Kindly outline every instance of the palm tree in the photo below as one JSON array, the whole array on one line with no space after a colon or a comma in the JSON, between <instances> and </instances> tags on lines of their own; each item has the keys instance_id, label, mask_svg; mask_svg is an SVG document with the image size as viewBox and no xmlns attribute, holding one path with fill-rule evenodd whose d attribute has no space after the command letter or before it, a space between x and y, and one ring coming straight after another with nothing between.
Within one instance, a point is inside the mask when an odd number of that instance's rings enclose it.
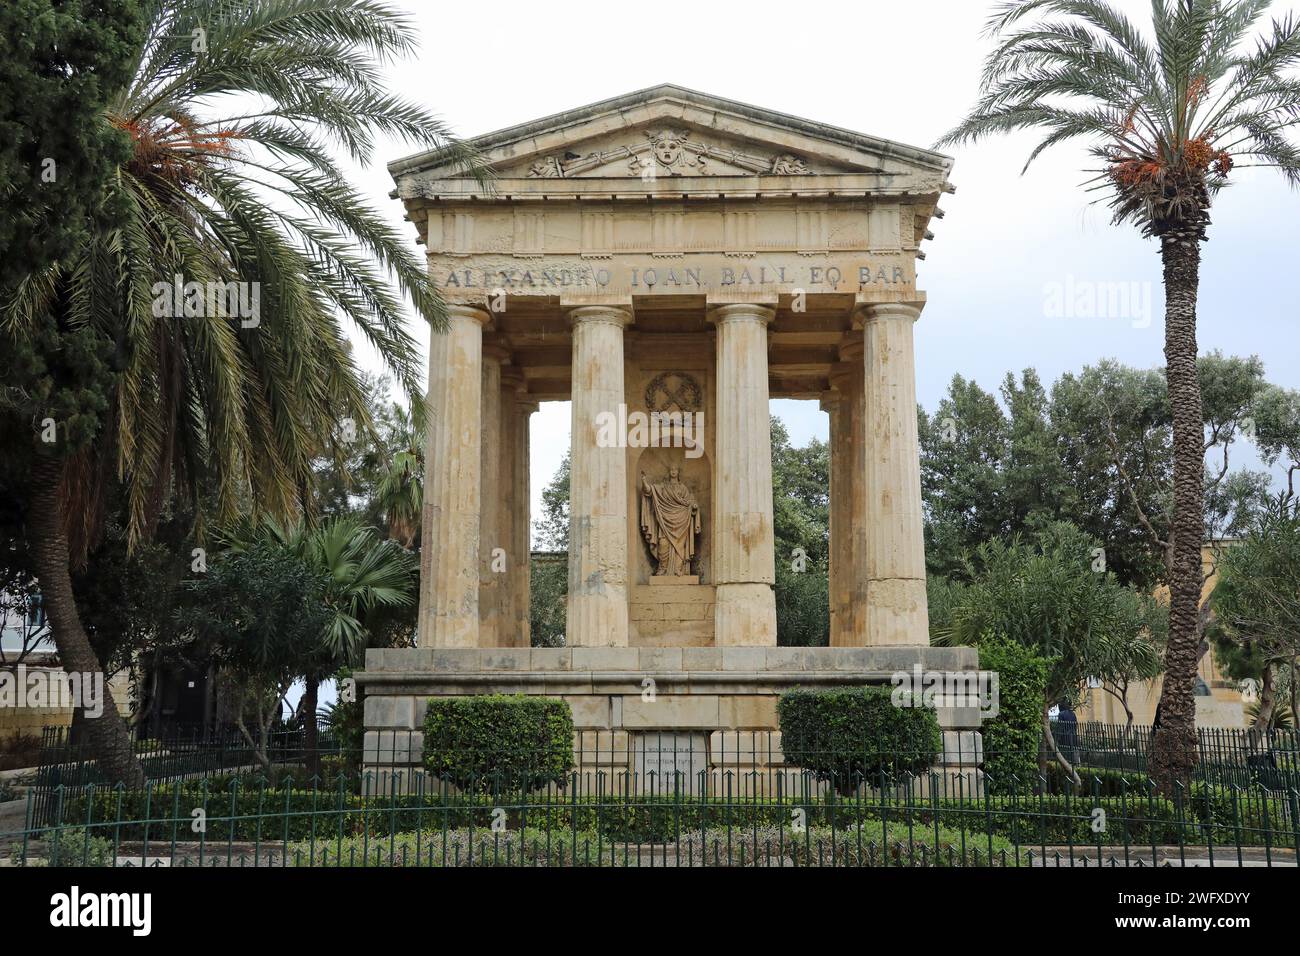
<instances>
[{"instance_id":1,"label":"palm tree","mask_svg":"<svg viewBox=\"0 0 1300 956\"><path fill-rule=\"evenodd\" d=\"M408 548L412 547L420 532L422 517L424 460L421 436L424 432L424 403L415 403L409 413L399 405L393 404L391 412L392 419L386 443L391 448L391 458L375 490L375 499L386 524L390 536Z\"/></svg>"},{"instance_id":2,"label":"palm tree","mask_svg":"<svg viewBox=\"0 0 1300 956\"><path fill-rule=\"evenodd\" d=\"M257 526L245 520L223 535L223 543L235 553L268 543L292 553L323 580L326 616L318 650L303 652L305 690L301 706L304 717L305 749L314 765L316 761L316 715L320 681L341 668L359 666L367 643L384 624L386 615L413 605L418 588L418 563L414 555L394 541L381 539L371 528L364 527L356 517L334 517L311 529L301 522L282 524L269 517Z\"/></svg>"},{"instance_id":3,"label":"palm tree","mask_svg":"<svg viewBox=\"0 0 1300 956\"><path fill-rule=\"evenodd\" d=\"M131 543L147 537L169 493L212 492L218 522L244 511L290 516L305 504L316 456L338 453L338 433L372 429L345 327L371 343L401 386L418 397L421 366L419 351L403 324L403 296L428 321L441 328L446 316L421 260L349 184L331 151L339 147L358 163L371 158L376 133L394 135L422 148L443 148L449 157L482 176L476 156L453 142L437 118L385 90L379 65L414 52L414 26L381 0L152 0L146 4L150 25L131 83L112 97L105 119L131 139L131 157L116 169L110 188L120 218L55 267L25 278L0 315L3 346L49 355L60 384L95 372L104 397L67 423L68 442L33 442L26 519L52 629L65 669L100 671L77 612L68 571L96 532L106 484L120 480L127 497ZM107 776L134 784L143 779L121 719L110 700L103 719L90 722L89 742ZM59 416L38 389L9 404L19 422ZM72 345L102 362L77 361Z\"/></svg>"},{"instance_id":4,"label":"palm tree","mask_svg":"<svg viewBox=\"0 0 1300 956\"><path fill-rule=\"evenodd\" d=\"M1196 313L1201 243L1206 240L1211 203L1240 164L1278 168L1292 185L1300 184L1300 153L1287 136L1300 119L1300 83L1287 75L1300 59L1300 26L1290 15L1262 33L1256 29L1271 0L1151 0L1151 37L1105 0L1020 0L1002 5L988 23L996 44L983 70L983 91L972 113L940 141L942 145L969 144L995 134L1025 129L1045 129L1046 137L1031 151L1026 167L1045 149L1067 140L1084 139L1100 165L1091 184L1108 197L1116 223L1131 223L1160 244L1166 296L1165 351L1169 399L1173 413L1174 480L1169 569L1170 605L1166 668L1152 755L1153 776L1166 788L1188 779L1196 761L1193 686L1200 649L1201 546L1203 535L1203 420L1197 372Z\"/></svg>"}]
</instances>

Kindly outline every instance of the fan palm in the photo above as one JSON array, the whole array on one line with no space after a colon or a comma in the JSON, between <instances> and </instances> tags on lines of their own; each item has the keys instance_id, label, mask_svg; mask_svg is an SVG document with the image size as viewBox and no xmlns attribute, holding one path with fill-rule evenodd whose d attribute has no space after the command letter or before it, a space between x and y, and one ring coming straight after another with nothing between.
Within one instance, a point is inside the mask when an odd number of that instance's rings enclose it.
<instances>
[{"instance_id":1,"label":"fan palm","mask_svg":"<svg viewBox=\"0 0 1300 956\"><path fill-rule=\"evenodd\" d=\"M369 635L367 616L378 610L408 607L413 603L418 569L415 556L394 541L384 540L354 517L334 517L312 529L301 522L283 523L269 517L256 526L246 520L221 537L231 551L242 551L258 543L271 543L293 553L323 579L328 621L321 635L321 645L331 660L330 670L358 665Z\"/></svg>"},{"instance_id":2,"label":"fan palm","mask_svg":"<svg viewBox=\"0 0 1300 956\"><path fill-rule=\"evenodd\" d=\"M1271 0L1151 0L1151 31L1145 31L1105 0L1019 0L1001 5L988 24L996 45L984 65L982 94L971 114L940 141L954 146L1021 129L1045 129L1046 137L1031 151L1026 167L1049 146L1082 138L1099 164L1092 187L1104 191L1117 223L1131 223L1160 244L1166 296L1165 351L1169 398L1174 418L1174 511L1171 525L1170 608L1166 668L1152 758L1153 775L1166 787L1188 778L1197 756L1192 688L1199 656L1203 521L1203 421L1197 373L1196 313L1201 243L1206 240L1212 201L1240 165L1278 168L1292 185L1300 184L1300 153L1288 137L1300 118L1300 83L1288 74L1300 58L1300 25L1290 16L1258 30Z\"/></svg>"},{"instance_id":3,"label":"fan palm","mask_svg":"<svg viewBox=\"0 0 1300 956\"><path fill-rule=\"evenodd\" d=\"M268 516L259 526L245 520L223 535L224 544L234 552L268 543L294 554L323 581L325 620L318 648L303 652L305 689L301 708L305 718L306 748L314 763L316 752L316 711L320 681L340 668L358 665L369 639L386 614L413 605L418 586L418 563L412 554L392 540L384 540L354 517L331 518L315 529L298 522L283 524Z\"/></svg>"},{"instance_id":4,"label":"fan palm","mask_svg":"<svg viewBox=\"0 0 1300 956\"><path fill-rule=\"evenodd\" d=\"M415 403L410 412L395 404L392 410L392 421L387 440L391 450L391 459L375 490L375 499L387 526L389 535L407 548L411 548L420 532L422 516L424 460L421 437L424 431L423 403Z\"/></svg>"},{"instance_id":5,"label":"fan palm","mask_svg":"<svg viewBox=\"0 0 1300 956\"><path fill-rule=\"evenodd\" d=\"M410 396L419 394L420 355L403 324L403 297L438 328L446 317L420 258L346 180L334 151L367 162L379 133L439 149L477 173L478 163L429 112L388 93L379 74L382 62L414 52L412 24L380 0L153 0L147 4L150 26L131 83L112 98L105 120L128 136L134 149L108 185L123 216L56 267L23 280L0 318L7 346L40 349L53 323L68 341L103 345L112 371L102 409L91 423L93 441L35 446L27 502L29 532L56 645L68 670L99 670L73 602L68 570L95 534L106 482L119 480L127 496L131 542L146 536L170 490L211 489L219 521L246 510L291 516L304 503L315 457L337 452L336 439L372 429L347 337L347 326L372 345ZM134 782L142 778L111 700L104 719L93 722L90 742L109 776ZM48 413L37 394L21 412L38 421ZM232 310L229 291L245 307Z\"/></svg>"}]
</instances>

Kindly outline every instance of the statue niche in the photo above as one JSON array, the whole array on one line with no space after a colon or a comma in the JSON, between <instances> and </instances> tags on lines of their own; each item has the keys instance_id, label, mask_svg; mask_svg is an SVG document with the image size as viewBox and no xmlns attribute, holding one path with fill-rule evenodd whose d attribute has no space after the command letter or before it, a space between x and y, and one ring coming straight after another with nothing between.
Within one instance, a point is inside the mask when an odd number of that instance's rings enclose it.
<instances>
[{"instance_id":1,"label":"statue niche","mask_svg":"<svg viewBox=\"0 0 1300 956\"><path fill-rule=\"evenodd\" d=\"M696 536L701 533L700 507L695 497L686 484L680 480L679 468L671 466L666 480L652 483L641 473L640 527L655 564L654 576L682 577L692 575L692 565L696 558Z\"/></svg>"}]
</instances>

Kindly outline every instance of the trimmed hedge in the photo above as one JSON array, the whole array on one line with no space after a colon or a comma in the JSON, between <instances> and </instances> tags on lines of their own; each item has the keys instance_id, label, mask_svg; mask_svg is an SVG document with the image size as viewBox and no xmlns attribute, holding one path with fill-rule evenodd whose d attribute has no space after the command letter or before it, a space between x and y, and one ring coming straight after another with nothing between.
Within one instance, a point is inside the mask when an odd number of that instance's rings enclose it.
<instances>
[{"instance_id":1,"label":"trimmed hedge","mask_svg":"<svg viewBox=\"0 0 1300 956\"><path fill-rule=\"evenodd\" d=\"M981 638L978 645L980 669L998 673L998 715L994 718L984 720L981 725L986 783L990 792L1004 794L1023 788L1038 778L1038 755L1042 733L1042 713L1046 694L1047 663L1023 645L988 636Z\"/></svg>"},{"instance_id":2,"label":"trimmed hedge","mask_svg":"<svg viewBox=\"0 0 1300 956\"><path fill-rule=\"evenodd\" d=\"M424 765L434 776L469 792L480 793L535 790L551 784L563 785L574 765L573 750L574 725L569 705L563 699L517 695L487 695L430 699L424 725Z\"/></svg>"},{"instance_id":3,"label":"trimmed hedge","mask_svg":"<svg viewBox=\"0 0 1300 956\"><path fill-rule=\"evenodd\" d=\"M900 826L930 831L935 823L979 841L991 835L1022 845L1130 846L1194 844L1289 845L1292 830L1283 799L1194 790L1182 804L1155 796L991 796L982 801L938 800L920 805L888 800L867 802L837 798L769 800L760 803L684 800L662 795L599 801L591 795L519 808L507 806L506 825L512 833L520 829L601 834L604 840L622 843L663 843L692 832L724 828L789 827L794 809L802 810L807 827ZM67 793L62 803L61 824L99 838L168 844L173 840L218 846L229 841L273 843L383 837L417 831L491 828L497 803L492 796L382 795L368 799L346 792L283 790L204 792L201 788L164 786L147 793L96 788L89 809L84 789ZM192 832L192 810L200 807L206 810L206 834ZM1094 809L1106 810L1106 829L1093 833Z\"/></svg>"},{"instance_id":4,"label":"trimmed hedge","mask_svg":"<svg viewBox=\"0 0 1300 956\"><path fill-rule=\"evenodd\" d=\"M684 831L675 844L663 843L652 849L656 859L691 865L778 867L791 866L947 866L1022 865L1029 863L1029 850L1015 848L1001 836L984 842L951 830L910 829L902 823L883 826L875 824L838 830L823 826L799 831L774 825L731 830L718 828ZM301 842L288 845L285 864L295 866L376 867L612 866L642 865L638 848L602 832L545 831L531 828L496 833L481 829L428 830L402 833L391 839L346 838L338 841Z\"/></svg>"},{"instance_id":5,"label":"trimmed hedge","mask_svg":"<svg viewBox=\"0 0 1300 956\"><path fill-rule=\"evenodd\" d=\"M851 793L864 782L873 785L883 784L909 773L923 773L930 768L941 748L941 736L935 712L923 707L900 707L894 705L890 688L864 687L854 689L823 691L796 689L782 695L777 707L782 735L782 749L787 763L808 769L819 779L828 781L841 793Z\"/></svg>"}]
</instances>

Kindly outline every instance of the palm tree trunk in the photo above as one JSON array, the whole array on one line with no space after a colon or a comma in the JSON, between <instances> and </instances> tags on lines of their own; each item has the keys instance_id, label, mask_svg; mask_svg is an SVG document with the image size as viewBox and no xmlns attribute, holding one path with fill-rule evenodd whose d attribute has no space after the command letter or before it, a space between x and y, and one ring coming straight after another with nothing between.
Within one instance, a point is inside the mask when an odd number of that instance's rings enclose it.
<instances>
[{"instance_id":1,"label":"palm tree trunk","mask_svg":"<svg viewBox=\"0 0 1300 956\"><path fill-rule=\"evenodd\" d=\"M1257 712L1253 727L1257 731L1268 731L1271 726L1276 705L1277 687L1274 677L1273 663L1265 663L1262 675L1261 687Z\"/></svg>"},{"instance_id":2,"label":"palm tree trunk","mask_svg":"<svg viewBox=\"0 0 1300 956\"><path fill-rule=\"evenodd\" d=\"M1290 703L1292 715L1292 727L1300 732L1300 696L1298 696L1297 679L1297 657L1292 657L1290 665Z\"/></svg>"},{"instance_id":3,"label":"palm tree trunk","mask_svg":"<svg viewBox=\"0 0 1300 956\"><path fill-rule=\"evenodd\" d=\"M1176 230L1161 237L1166 300L1165 342L1168 394L1173 420L1173 514L1170 531L1171 555L1169 566L1170 611L1165 675L1159 706L1162 719L1152 738L1151 774L1163 791L1170 793L1176 784L1189 782L1198 757L1193 688L1199 656L1202 575L1204 435L1202 406L1197 370L1196 309L1200 265L1199 230Z\"/></svg>"},{"instance_id":4,"label":"palm tree trunk","mask_svg":"<svg viewBox=\"0 0 1300 956\"><path fill-rule=\"evenodd\" d=\"M79 618L69 570L70 556L59 497L62 463L56 459L38 457L30 476L27 518L35 567L53 638L64 670L70 674L103 675L104 671L91 645ZM135 755L128 730L103 677L103 713L97 718L85 720L86 744L104 780L133 787L144 785L145 777L142 767Z\"/></svg>"},{"instance_id":5,"label":"palm tree trunk","mask_svg":"<svg viewBox=\"0 0 1300 956\"><path fill-rule=\"evenodd\" d=\"M304 732L304 745L307 774L309 778L320 776L320 756L318 750L318 735L317 718L319 678L310 674L305 680L305 688L301 706Z\"/></svg>"}]
</instances>

